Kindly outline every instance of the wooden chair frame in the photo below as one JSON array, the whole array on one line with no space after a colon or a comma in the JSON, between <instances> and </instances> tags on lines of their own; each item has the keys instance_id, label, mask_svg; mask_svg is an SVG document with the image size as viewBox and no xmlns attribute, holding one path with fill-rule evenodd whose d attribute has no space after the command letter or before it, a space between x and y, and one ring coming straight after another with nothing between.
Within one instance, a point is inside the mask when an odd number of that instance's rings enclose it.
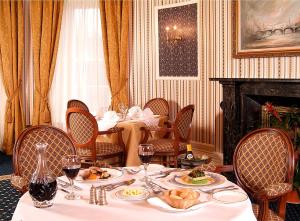
<instances>
[{"instance_id":1,"label":"wooden chair frame","mask_svg":"<svg viewBox=\"0 0 300 221\"><path fill-rule=\"evenodd\" d=\"M70 103L76 102L80 104L83 108L81 109L84 109L89 112L89 109L87 105L83 102L79 100L75 99L70 99L72 100L69 100L67 104L67 108L76 108ZM81 107L76 107L79 108Z\"/></svg>"}]
</instances>

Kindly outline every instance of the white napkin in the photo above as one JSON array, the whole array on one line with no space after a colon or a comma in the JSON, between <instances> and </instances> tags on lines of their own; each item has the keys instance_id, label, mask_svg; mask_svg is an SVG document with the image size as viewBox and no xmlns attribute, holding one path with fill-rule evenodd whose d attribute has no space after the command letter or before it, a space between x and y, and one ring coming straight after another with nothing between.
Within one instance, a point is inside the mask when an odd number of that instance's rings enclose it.
<instances>
[{"instance_id":1,"label":"white napkin","mask_svg":"<svg viewBox=\"0 0 300 221\"><path fill-rule=\"evenodd\" d=\"M131 119L139 119L141 115L142 111L140 107L138 106L134 106L132 107L128 110L128 114L127 114L130 118Z\"/></svg>"},{"instance_id":2,"label":"white napkin","mask_svg":"<svg viewBox=\"0 0 300 221\"><path fill-rule=\"evenodd\" d=\"M159 118L155 118L153 113L150 108L147 108L143 110L141 115L140 117L143 122L148 126L158 126L160 118L159 120Z\"/></svg>"},{"instance_id":3,"label":"white napkin","mask_svg":"<svg viewBox=\"0 0 300 221\"><path fill-rule=\"evenodd\" d=\"M119 120L120 119L116 112L114 111L108 111L104 113L104 117L99 121L97 121L98 125L98 129L101 131L105 131L115 126Z\"/></svg>"}]
</instances>

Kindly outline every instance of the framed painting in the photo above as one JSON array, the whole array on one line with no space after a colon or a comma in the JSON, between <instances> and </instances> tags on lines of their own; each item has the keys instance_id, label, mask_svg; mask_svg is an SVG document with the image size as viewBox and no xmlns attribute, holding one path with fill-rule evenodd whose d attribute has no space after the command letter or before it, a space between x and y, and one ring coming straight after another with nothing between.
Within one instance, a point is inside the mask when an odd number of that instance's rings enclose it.
<instances>
[{"instance_id":1,"label":"framed painting","mask_svg":"<svg viewBox=\"0 0 300 221\"><path fill-rule=\"evenodd\" d=\"M179 3L155 7L155 36L156 34L155 43L157 55L155 52L156 64L156 78L159 79L189 79L187 80L199 79L198 48L198 6L197 1L188 1L190 2Z\"/></svg>"},{"instance_id":2,"label":"framed painting","mask_svg":"<svg viewBox=\"0 0 300 221\"><path fill-rule=\"evenodd\" d=\"M233 11L233 28L233 57L237 58L258 57L283 56L293 56L300 55L300 7L299 0L233 0L232 13Z\"/></svg>"}]
</instances>

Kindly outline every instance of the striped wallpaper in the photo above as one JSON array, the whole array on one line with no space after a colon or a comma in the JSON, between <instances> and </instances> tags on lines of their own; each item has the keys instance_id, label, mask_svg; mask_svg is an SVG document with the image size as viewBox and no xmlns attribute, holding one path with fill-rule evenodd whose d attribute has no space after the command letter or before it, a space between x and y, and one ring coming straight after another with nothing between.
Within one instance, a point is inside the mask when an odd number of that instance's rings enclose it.
<instances>
[{"instance_id":1,"label":"striped wallpaper","mask_svg":"<svg viewBox=\"0 0 300 221\"><path fill-rule=\"evenodd\" d=\"M130 86L131 104L138 104L143 106L149 99L156 97L164 97L170 102L171 112L171 116L174 117L179 109L189 104L195 104L196 108L192 128L192 140L203 144L203 147L212 151L222 152L222 112L219 105L222 100L222 86L218 83L209 81L209 77L240 78L300 78L300 57L285 57L242 59L233 59L231 53L232 48L231 29L231 0L198 0L198 7L200 29L198 39L200 65L199 69L200 75L200 80L156 80L155 65L157 53L155 50L155 19L154 15L156 5L157 6L189 1L183 0L135 0L133 4L133 19L131 27L132 38L131 47L134 49L131 51L130 72Z\"/></svg>"}]
</instances>

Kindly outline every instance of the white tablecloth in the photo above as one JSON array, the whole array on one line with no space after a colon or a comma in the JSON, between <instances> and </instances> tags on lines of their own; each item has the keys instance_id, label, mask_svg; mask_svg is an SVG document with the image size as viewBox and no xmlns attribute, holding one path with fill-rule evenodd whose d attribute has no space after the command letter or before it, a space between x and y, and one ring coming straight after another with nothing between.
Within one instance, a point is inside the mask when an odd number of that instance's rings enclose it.
<instances>
[{"instance_id":1,"label":"white tablecloth","mask_svg":"<svg viewBox=\"0 0 300 221\"><path fill-rule=\"evenodd\" d=\"M107 197L108 205L105 206L91 205L88 202L90 184L75 183L79 186L83 187L83 191L78 191L77 193L82 195L84 199L71 201L64 199L65 193L60 190L57 193L52 207L44 208L35 208L30 197L28 192L23 195L20 200L13 216L13 221L75 221L79 220L96 221L102 220L109 221L158 221L162 220L183 221L183 220L190 221L249 221L256 220L252 210L251 203L249 199L245 201L231 204L224 204L213 201L204 205L200 208L198 210L185 213L171 213L160 210L148 204L146 200L138 201L124 201L117 199L114 194L116 191L107 192ZM130 179L133 176L138 180L143 175L143 171L136 175L124 175L116 181ZM223 185L228 185L233 184L227 180ZM132 185L141 185L141 180Z\"/></svg>"}]
</instances>

